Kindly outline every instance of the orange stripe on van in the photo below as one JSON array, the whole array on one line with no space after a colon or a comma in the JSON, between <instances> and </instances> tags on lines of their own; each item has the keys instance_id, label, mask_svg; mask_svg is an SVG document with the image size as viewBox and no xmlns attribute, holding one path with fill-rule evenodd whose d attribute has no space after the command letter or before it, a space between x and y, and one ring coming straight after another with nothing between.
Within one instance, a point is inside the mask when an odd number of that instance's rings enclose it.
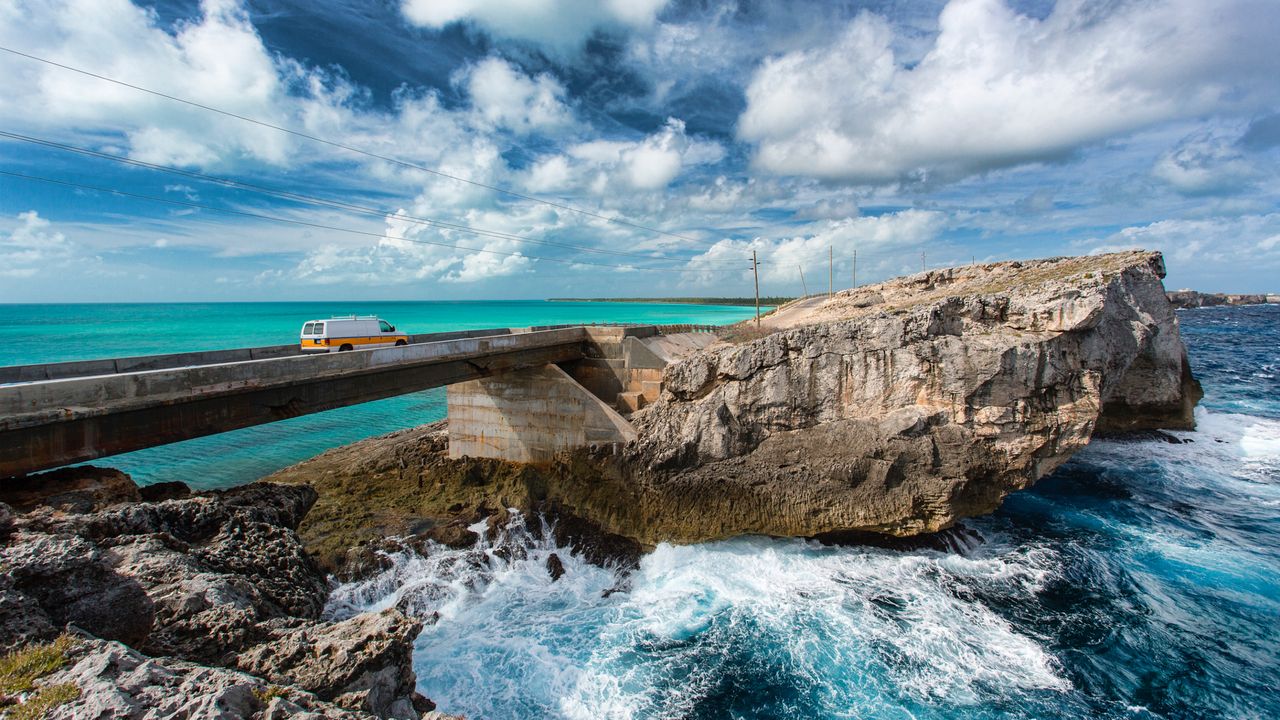
<instances>
[{"instance_id":1,"label":"orange stripe on van","mask_svg":"<svg viewBox=\"0 0 1280 720\"><path fill-rule=\"evenodd\" d=\"M348 343L353 346L376 344L393 344L398 341L409 342L408 336L400 335L393 336L378 336L335 338L328 338L328 344L316 345L313 340L324 340L324 338L308 338L301 341L300 346L307 348L325 347L336 348Z\"/></svg>"}]
</instances>

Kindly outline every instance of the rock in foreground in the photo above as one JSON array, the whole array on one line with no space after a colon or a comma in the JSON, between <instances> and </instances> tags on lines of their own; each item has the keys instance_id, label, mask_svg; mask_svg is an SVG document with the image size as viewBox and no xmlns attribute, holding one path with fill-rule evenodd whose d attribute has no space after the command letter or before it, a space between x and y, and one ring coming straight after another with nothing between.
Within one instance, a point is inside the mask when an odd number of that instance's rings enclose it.
<instances>
[{"instance_id":1,"label":"rock in foreground","mask_svg":"<svg viewBox=\"0 0 1280 720\"><path fill-rule=\"evenodd\" d=\"M171 487L159 494L170 499L150 501L122 472L82 466L34 477L0 490L0 497L28 511L20 514L0 503L0 566L0 649L14 649L56 636L66 627L84 635L65 680L79 687L79 695L58 711L69 717L213 717L288 716L316 708L322 717L418 718L430 703L416 693L410 652L422 624L394 610L333 623L320 618L329 590L326 577L306 552L295 530L317 498L310 487L255 484L227 491L193 495ZM277 702L262 694L276 686Z\"/></svg>"}]
</instances>

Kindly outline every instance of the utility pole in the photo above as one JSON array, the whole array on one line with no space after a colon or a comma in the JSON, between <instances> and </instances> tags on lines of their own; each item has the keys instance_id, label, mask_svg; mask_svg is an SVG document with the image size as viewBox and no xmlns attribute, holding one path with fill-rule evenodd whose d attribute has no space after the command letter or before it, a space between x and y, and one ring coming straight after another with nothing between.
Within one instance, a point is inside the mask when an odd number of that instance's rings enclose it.
<instances>
[{"instance_id":1,"label":"utility pole","mask_svg":"<svg viewBox=\"0 0 1280 720\"><path fill-rule=\"evenodd\" d=\"M757 258L757 252L753 249L752 264L755 288L755 306L756 324L759 328L760 318L759 296L758 273L758 268L759 262Z\"/></svg>"},{"instance_id":2,"label":"utility pole","mask_svg":"<svg viewBox=\"0 0 1280 720\"><path fill-rule=\"evenodd\" d=\"M802 266L798 266L800 277L804 291L804 297L808 298L807 285L804 277L803 270Z\"/></svg>"},{"instance_id":3,"label":"utility pole","mask_svg":"<svg viewBox=\"0 0 1280 720\"><path fill-rule=\"evenodd\" d=\"M857 286L857 278L856 274L857 268L857 253L855 248L853 251L852 282L852 285L855 289Z\"/></svg>"},{"instance_id":4,"label":"utility pole","mask_svg":"<svg viewBox=\"0 0 1280 720\"><path fill-rule=\"evenodd\" d=\"M922 272L926 270L926 256L924 251L921 252Z\"/></svg>"},{"instance_id":5,"label":"utility pole","mask_svg":"<svg viewBox=\"0 0 1280 720\"><path fill-rule=\"evenodd\" d=\"M829 245L829 289L828 296L833 295L833 246Z\"/></svg>"}]
</instances>

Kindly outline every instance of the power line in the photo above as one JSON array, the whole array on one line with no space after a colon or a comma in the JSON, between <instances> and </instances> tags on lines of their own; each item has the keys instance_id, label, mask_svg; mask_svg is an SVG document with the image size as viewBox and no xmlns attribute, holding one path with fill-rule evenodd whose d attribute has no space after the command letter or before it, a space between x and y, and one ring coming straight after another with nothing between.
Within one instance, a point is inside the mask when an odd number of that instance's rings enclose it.
<instances>
[{"instance_id":1,"label":"power line","mask_svg":"<svg viewBox=\"0 0 1280 720\"><path fill-rule=\"evenodd\" d=\"M452 245L447 243L389 235L263 214L218 207L193 202L153 196L50 178L0 170L0 175L31 181L53 184L83 190L102 192L120 196L229 214L320 229L412 243L437 246L472 253L484 253L577 265L598 267L624 271L649 271L672 272L673 268L643 267L615 265L552 257L528 255L522 253Z\"/></svg>"},{"instance_id":2,"label":"power line","mask_svg":"<svg viewBox=\"0 0 1280 720\"><path fill-rule=\"evenodd\" d=\"M257 125L372 158L483 188L509 196L600 219L606 221L694 243L702 244L698 240L682 235L560 203L523 194L503 188L447 173L410 162L390 157L271 123L137 85L6 47L0 45L0 50L21 57L173 101Z\"/></svg>"},{"instance_id":3,"label":"power line","mask_svg":"<svg viewBox=\"0 0 1280 720\"><path fill-rule=\"evenodd\" d=\"M478 228L436 219L410 215L338 200L327 199L305 194L153 163L36 137L0 130L0 136L11 139L137 167L164 172L194 179L257 192L295 201L320 205L380 217L391 217L419 224L439 227L465 233L598 254L631 257L646 261L667 260L673 262L677 260L630 252L591 247L530 238L521 235L483 228Z\"/></svg>"}]
</instances>

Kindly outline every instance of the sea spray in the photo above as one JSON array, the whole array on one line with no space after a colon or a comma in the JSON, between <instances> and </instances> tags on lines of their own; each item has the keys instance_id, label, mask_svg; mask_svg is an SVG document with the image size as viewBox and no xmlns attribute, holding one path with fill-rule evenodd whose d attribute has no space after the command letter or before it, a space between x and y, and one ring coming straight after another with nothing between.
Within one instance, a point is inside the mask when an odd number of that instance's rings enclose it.
<instances>
[{"instance_id":1,"label":"sea spray","mask_svg":"<svg viewBox=\"0 0 1280 720\"><path fill-rule=\"evenodd\" d=\"M424 556L409 551L391 556L393 566L366 581L341 586L333 595L329 612L339 615L393 605L431 622L419 640L416 666L421 690L449 710L479 717L649 718L752 713L764 716L851 717L882 713L891 707L921 718L948 706L977 706L1013 695L1057 695L1071 687L1039 644L975 600L968 588L976 583L1013 601L1033 595L1052 571L1054 553L1042 548L1012 548L991 537L970 554L829 547L806 541L751 538L688 547L660 546L625 580L620 571L589 566L570 550L552 545L549 532L530 534L514 523L494 540L467 551L431 546ZM564 561L567 573L556 583L547 575L546 559L553 552Z\"/></svg>"}]
</instances>

